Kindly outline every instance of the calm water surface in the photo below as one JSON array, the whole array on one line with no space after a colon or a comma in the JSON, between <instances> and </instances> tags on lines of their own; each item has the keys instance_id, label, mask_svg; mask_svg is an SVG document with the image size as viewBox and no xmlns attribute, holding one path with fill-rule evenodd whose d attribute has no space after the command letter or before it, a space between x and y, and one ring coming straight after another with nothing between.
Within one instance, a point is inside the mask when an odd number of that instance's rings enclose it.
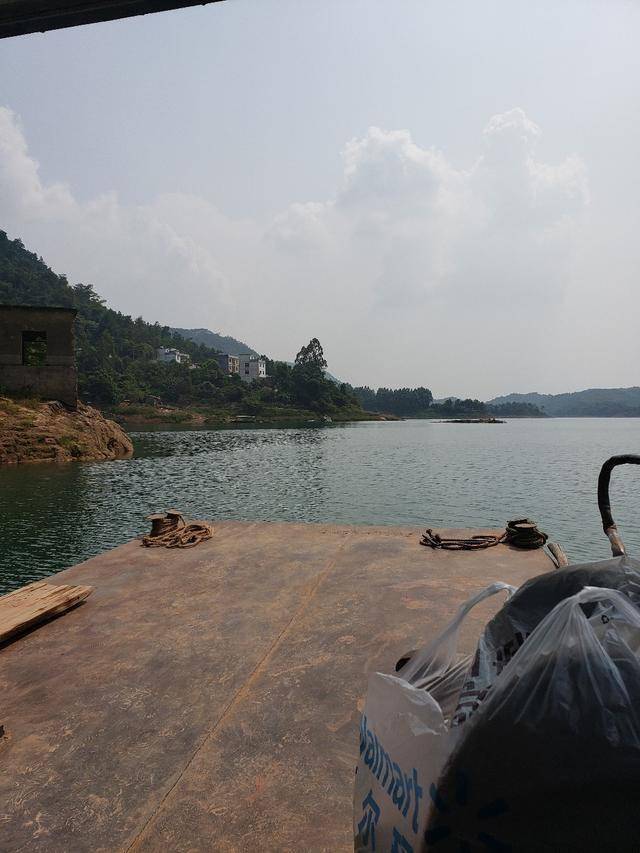
<instances>
[{"instance_id":1,"label":"calm water surface","mask_svg":"<svg viewBox=\"0 0 640 853\"><path fill-rule=\"evenodd\" d=\"M640 419L513 420L503 425L446 424L423 421L364 423L310 428L135 432L136 458L113 462L23 466L0 470L0 591L5 591L64 568L146 532L145 514L176 507L192 518L435 526L503 526L510 517L529 516L566 548L572 561L609 557L608 543L601 531L595 496L597 475L603 459L614 454L640 451ZM640 556L640 470L628 467L613 473L612 509L629 551Z\"/></svg>"}]
</instances>

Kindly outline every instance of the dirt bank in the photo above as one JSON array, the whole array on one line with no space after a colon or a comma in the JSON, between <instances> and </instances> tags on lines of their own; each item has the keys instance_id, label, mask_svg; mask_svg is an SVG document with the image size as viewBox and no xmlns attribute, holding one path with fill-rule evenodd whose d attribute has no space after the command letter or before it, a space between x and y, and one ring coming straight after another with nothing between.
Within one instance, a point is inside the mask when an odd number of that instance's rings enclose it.
<instances>
[{"instance_id":1,"label":"dirt bank","mask_svg":"<svg viewBox=\"0 0 640 853\"><path fill-rule=\"evenodd\" d=\"M77 410L69 410L60 403L29 400L14 400L0 396L0 465L28 462L65 462L79 460L109 460L132 455L133 447L130 438L118 424L104 418L100 412L79 402Z\"/></svg>"},{"instance_id":2,"label":"dirt bank","mask_svg":"<svg viewBox=\"0 0 640 853\"><path fill-rule=\"evenodd\" d=\"M401 420L393 415L367 412L355 407L332 411L327 415L304 409L280 406L262 406L259 411L250 412L240 406L217 407L198 405L180 407L163 405L157 406L134 404L126 402L105 410L105 414L116 421L133 429L137 426L154 425L170 425L190 427L212 427L235 426L243 424L252 425L296 426L307 423Z\"/></svg>"}]
</instances>

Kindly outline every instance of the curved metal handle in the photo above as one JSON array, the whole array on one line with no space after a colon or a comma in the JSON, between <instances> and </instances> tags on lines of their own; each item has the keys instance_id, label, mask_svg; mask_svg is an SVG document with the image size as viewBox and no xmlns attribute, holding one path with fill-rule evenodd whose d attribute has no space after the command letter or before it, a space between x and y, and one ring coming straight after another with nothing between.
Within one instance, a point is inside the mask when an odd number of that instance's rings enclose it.
<instances>
[{"instance_id":1,"label":"curved metal handle","mask_svg":"<svg viewBox=\"0 0 640 853\"><path fill-rule=\"evenodd\" d=\"M613 556L620 556L626 552L612 515L609 496L610 475L614 467L623 464L640 464L640 455L631 454L627 455L613 456L604 463L601 469L598 480L598 504L602 520L604 532L610 540Z\"/></svg>"}]
</instances>

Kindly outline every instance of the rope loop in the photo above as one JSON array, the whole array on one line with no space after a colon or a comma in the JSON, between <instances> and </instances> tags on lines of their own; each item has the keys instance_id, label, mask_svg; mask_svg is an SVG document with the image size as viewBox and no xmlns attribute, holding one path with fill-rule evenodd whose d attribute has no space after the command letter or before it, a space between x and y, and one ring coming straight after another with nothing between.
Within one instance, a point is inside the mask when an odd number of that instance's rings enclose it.
<instances>
[{"instance_id":1,"label":"rope loop","mask_svg":"<svg viewBox=\"0 0 640 853\"><path fill-rule=\"evenodd\" d=\"M156 514L146 517L152 524L151 532L142 538L142 545L146 547L187 548L193 547L201 542L211 538L213 534L213 527L206 522L199 521L187 523L181 513L171 510L164 515Z\"/></svg>"},{"instance_id":2,"label":"rope loop","mask_svg":"<svg viewBox=\"0 0 640 853\"><path fill-rule=\"evenodd\" d=\"M442 537L431 529L427 529L420 540L420 544L434 549L453 550L478 550L496 546L503 543L509 544L519 548L528 549L540 548L546 543L548 538L547 534L539 530L534 522L526 518L508 521L505 532L499 535L484 534L466 538L450 538Z\"/></svg>"}]
</instances>

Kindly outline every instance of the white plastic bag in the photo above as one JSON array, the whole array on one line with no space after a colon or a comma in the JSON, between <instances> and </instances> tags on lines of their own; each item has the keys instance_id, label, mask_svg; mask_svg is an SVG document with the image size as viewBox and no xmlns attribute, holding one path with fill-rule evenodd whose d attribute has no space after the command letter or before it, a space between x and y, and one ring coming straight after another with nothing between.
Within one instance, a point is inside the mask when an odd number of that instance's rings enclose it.
<instances>
[{"instance_id":1,"label":"white plastic bag","mask_svg":"<svg viewBox=\"0 0 640 853\"><path fill-rule=\"evenodd\" d=\"M439 777L459 730L451 731L449 721L468 673L471 657L457 660L458 637L461 625L469 611L481 601L501 591L514 592L514 587L497 581L467 601L441 635L423 649L414 654L398 675L371 674L360 729L360 757L356 776L354 800L355 851L400 851L414 853L421 849L430 805L429 790Z\"/></svg>"},{"instance_id":2,"label":"white plastic bag","mask_svg":"<svg viewBox=\"0 0 640 853\"><path fill-rule=\"evenodd\" d=\"M436 853L483 850L544 851L623 851L639 849L640 815L637 805L640 776L640 609L618 590L588 587L561 602L542 620L494 682L487 696L463 727L458 742L432 796L433 805L425 838L427 849Z\"/></svg>"}]
</instances>

